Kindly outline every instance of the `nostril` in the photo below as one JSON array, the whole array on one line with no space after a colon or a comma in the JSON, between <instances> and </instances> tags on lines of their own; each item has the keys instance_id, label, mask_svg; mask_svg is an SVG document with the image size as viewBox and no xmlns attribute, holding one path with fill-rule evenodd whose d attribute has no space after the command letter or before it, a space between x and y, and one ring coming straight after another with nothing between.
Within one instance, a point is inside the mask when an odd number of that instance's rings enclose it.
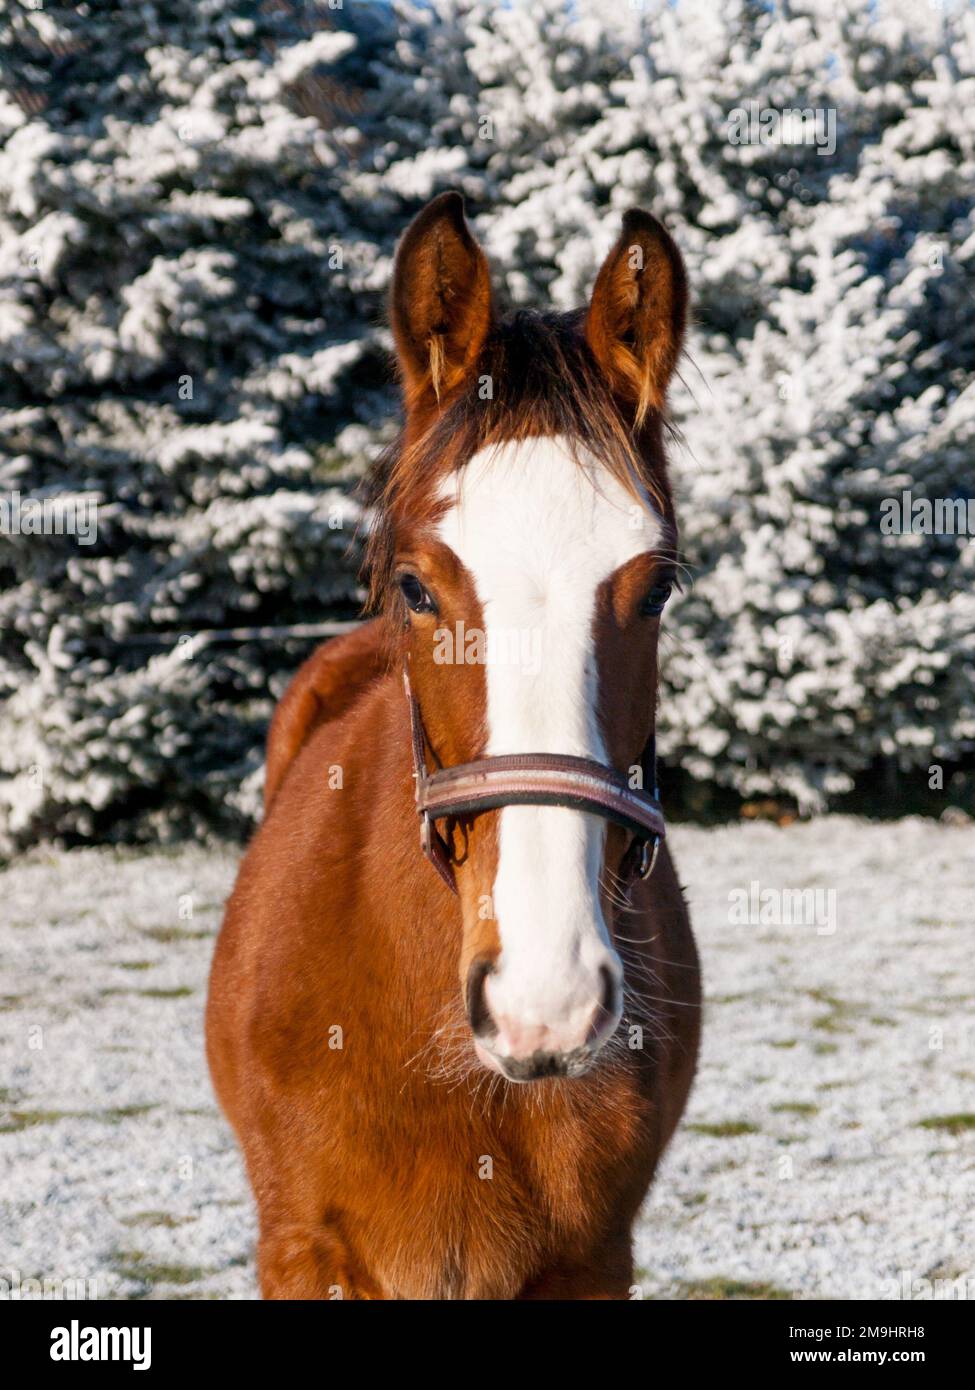
<instances>
[{"instance_id":1,"label":"nostril","mask_svg":"<svg viewBox=\"0 0 975 1390\"><path fill-rule=\"evenodd\" d=\"M494 964L490 957L482 956L474 960L469 970L466 991L466 1005L469 1024L475 1037L483 1039L494 1035L497 1031L487 1002L485 987L487 976L493 972Z\"/></svg>"},{"instance_id":2,"label":"nostril","mask_svg":"<svg viewBox=\"0 0 975 1390\"><path fill-rule=\"evenodd\" d=\"M603 986L601 1005L606 1014L615 1017L619 1011L621 991L620 986L614 974L607 965L602 965L600 970Z\"/></svg>"}]
</instances>

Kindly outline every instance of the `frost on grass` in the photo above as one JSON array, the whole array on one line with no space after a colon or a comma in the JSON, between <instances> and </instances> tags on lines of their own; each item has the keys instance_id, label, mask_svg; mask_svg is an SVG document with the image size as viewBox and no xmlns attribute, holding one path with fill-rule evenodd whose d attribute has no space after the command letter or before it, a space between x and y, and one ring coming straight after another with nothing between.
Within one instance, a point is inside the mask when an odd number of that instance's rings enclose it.
<instances>
[{"instance_id":1,"label":"frost on grass","mask_svg":"<svg viewBox=\"0 0 975 1390\"><path fill-rule=\"evenodd\" d=\"M911 820L883 826L831 818L782 830L761 824L710 831L678 826L672 835L700 946L708 1000L701 1067L684 1123L663 1164L637 1230L637 1279L644 1297L878 1297L910 1278L973 1276L971 1211L975 1208L975 1050L970 831ZM203 1054L202 1015L212 944L236 864L233 851L191 849L142 855L106 850L35 855L0 875L0 956L6 964L0 1010L0 1053L6 1062L0 1095L0 1162L6 1175L0 1208L0 1266L14 1266L22 1277L97 1278L101 1297L253 1297L255 1231L251 1201L234 1141L212 1098ZM836 931L827 936L808 926L731 925L728 896L756 880L765 889L835 889Z\"/></svg>"}]
</instances>

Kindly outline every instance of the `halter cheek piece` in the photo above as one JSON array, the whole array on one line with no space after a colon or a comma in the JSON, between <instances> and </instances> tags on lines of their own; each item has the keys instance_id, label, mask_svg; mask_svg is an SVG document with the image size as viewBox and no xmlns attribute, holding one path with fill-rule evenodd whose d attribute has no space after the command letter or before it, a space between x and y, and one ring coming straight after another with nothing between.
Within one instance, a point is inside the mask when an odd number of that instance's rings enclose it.
<instances>
[{"instance_id":1,"label":"halter cheek piece","mask_svg":"<svg viewBox=\"0 0 975 1390\"><path fill-rule=\"evenodd\" d=\"M411 689L408 669L404 665L404 681L411 722L411 736L417 809L421 822L421 847L450 890L457 892L451 851L435 822L446 818L475 815L487 810L510 805L555 805L592 813L625 827L634 836L620 864L619 876L627 884L650 877L666 827L657 792L655 742L651 734L641 756L642 783L654 792L631 788L622 773L594 759L551 753L508 754L485 758L429 772L426 761L426 737L419 705Z\"/></svg>"}]
</instances>

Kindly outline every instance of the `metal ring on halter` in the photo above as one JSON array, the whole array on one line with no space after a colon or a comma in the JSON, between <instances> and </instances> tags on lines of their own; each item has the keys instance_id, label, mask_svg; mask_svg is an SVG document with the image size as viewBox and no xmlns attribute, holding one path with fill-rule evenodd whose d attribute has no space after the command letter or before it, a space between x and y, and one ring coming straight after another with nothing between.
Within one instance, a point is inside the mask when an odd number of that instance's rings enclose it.
<instances>
[{"instance_id":1,"label":"metal ring on halter","mask_svg":"<svg viewBox=\"0 0 975 1390\"><path fill-rule=\"evenodd\" d=\"M648 879L652 873L658 857L662 837L654 835L650 840L644 841L641 847L637 870L637 877L642 880Z\"/></svg>"}]
</instances>

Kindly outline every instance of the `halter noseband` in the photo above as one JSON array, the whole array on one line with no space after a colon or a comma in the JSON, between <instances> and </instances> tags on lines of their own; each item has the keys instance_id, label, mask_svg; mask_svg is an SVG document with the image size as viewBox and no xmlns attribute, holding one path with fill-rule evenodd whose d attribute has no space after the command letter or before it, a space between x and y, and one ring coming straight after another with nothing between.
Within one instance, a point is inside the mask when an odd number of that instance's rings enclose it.
<instances>
[{"instance_id":1,"label":"halter noseband","mask_svg":"<svg viewBox=\"0 0 975 1390\"><path fill-rule=\"evenodd\" d=\"M429 772L426 761L427 741L419 705L411 689L408 667L404 664L404 681L411 722L411 737L417 810L421 821L421 847L450 890L457 892L451 850L436 825L437 820L458 816L470 816L506 805L544 805L561 806L596 814L629 830L634 837L618 870L625 883L650 877L666 827L657 792L655 742L651 734L640 758L644 784L654 791L631 788L622 773L594 759L553 753L508 754L484 758Z\"/></svg>"}]
</instances>

